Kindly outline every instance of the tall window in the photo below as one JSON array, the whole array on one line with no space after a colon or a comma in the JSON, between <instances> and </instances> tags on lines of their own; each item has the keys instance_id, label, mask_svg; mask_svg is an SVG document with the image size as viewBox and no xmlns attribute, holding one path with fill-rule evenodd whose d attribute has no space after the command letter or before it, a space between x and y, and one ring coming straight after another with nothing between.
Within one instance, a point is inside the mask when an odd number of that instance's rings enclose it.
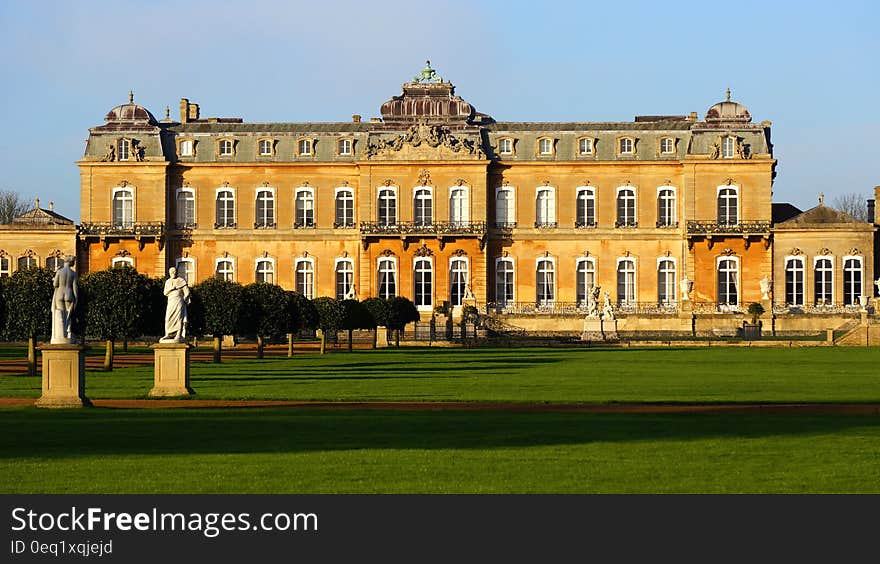
<instances>
[{"instance_id":1,"label":"tall window","mask_svg":"<svg viewBox=\"0 0 880 564\"><path fill-rule=\"evenodd\" d=\"M133 226L134 220L133 215L134 209L133 205L134 201L133 189L125 188L114 189L113 198L113 223L114 227L118 227L129 228Z\"/></svg>"},{"instance_id":2,"label":"tall window","mask_svg":"<svg viewBox=\"0 0 880 564\"><path fill-rule=\"evenodd\" d=\"M117 142L117 160L121 161L125 161L129 160L130 154L130 141L127 139L119 139Z\"/></svg>"},{"instance_id":3,"label":"tall window","mask_svg":"<svg viewBox=\"0 0 880 564\"><path fill-rule=\"evenodd\" d=\"M657 227L668 227L676 225L676 197L674 188L661 188L658 192L658 204Z\"/></svg>"},{"instance_id":4,"label":"tall window","mask_svg":"<svg viewBox=\"0 0 880 564\"><path fill-rule=\"evenodd\" d=\"M455 224L464 224L468 222L469 214L468 189L465 187L457 187L450 190L450 221Z\"/></svg>"},{"instance_id":5,"label":"tall window","mask_svg":"<svg viewBox=\"0 0 880 564\"><path fill-rule=\"evenodd\" d=\"M730 136L725 136L722 141L722 158L733 158L735 151L736 141L734 137Z\"/></svg>"},{"instance_id":6,"label":"tall window","mask_svg":"<svg viewBox=\"0 0 880 564\"><path fill-rule=\"evenodd\" d=\"M450 261L450 302L453 307L462 305L468 282L468 263L466 259L462 258L457 258Z\"/></svg>"},{"instance_id":7,"label":"tall window","mask_svg":"<svg viewBox=\"0 0 880 564\"><path fill-rule=\"evenodd\" d=\"M36 258L28 256L23 256L18 259L17 264L17 270L25 270L30 268L34 268L38 266L38 262Z\"/></svg>"},{"instance_id":8,"label":"tall window","mask_svg":"<svg viewBox=\"0 0 880 564\"><path fill-rule=\"evenodd\" d=\"M596 283L596 271L595 260L591 258L582 258L577 260L576 271L576 298L578 306L582 306L587 303L590 290Z\"/></svg>"},{"instance_id":9,"label":"tall window","mask_svg":"<svg viewBox=\"0 0 880 564\"><path fill-rule=\"evenodd\" d=\"M575 227L592 227L596 225L595 202L595 193L593 188L585 187L577 188L576 211Z\"/></svg>"},{"instance_id":10,"label":"tall window","mask_svg":"<svg viewBox=\"0 0 880 564\"><path fill-rule=\"evenodd\" d=\"M337 146L338 154L341 156L348 156L352 155L352 139L339 139Z\"/></svg>"},{"instance_id":11,"label":"tall window","mask_svg":"<svg viewBox=\"0 0 880 564\"><path fill-rule=\"evenodd\" d=\"M269 189L262 189L257 191L255 212L256 210L255 228L275 228L274 191Z\"/></svg>"},{"instance_id":12,"label":"tall window","mask_svg":"<svg viewBox=\"0 0 880 564\"><path fill-rule=\"evenodd\" d=\"M507 187L496 188L496 194L495 219L497 228L512 228L515 224L515 217L514 194L512 189Z\"/></svg>"},{"instance_id":13,"label":"tall window","mask_svg":"<svg viewBox=\"0 0 880 564\"><path fill-rule=\"evenodd\" d=\"M804 300L805 270L804 260L802 257L787 257L785 263L785 301L787 305L796 306L804 306Z\"/></svg>"},{"instance_id":14,"label":"tall window","mask_svg":"<svg viewBox=\"0 0 880 564\"><path fill-rule=\"evenodd\" d=\"M496 261L496 283L495 300L498 304L503 306L514 301L514 267L513 260L509 258L498 258Z\"/></svg>"},{"instance_id":15,"label":"tall window","mask_svg":"<svg viewBox=\"0 0 880 564\"><path fill-rule=\"evenodd\" d=\"M353 190L346 188L339 188L336 190L335 207L335 218L334 227L341 228L354 227L354 201Z\"/></svg>"},{"instance_id":16,"label":"tall window","mask_svg":"<svg viewBox=\"0 0 880 564\"><path fill-rule=\"evenodd\" d=\"M631 227L637 225L636 216L636 198L634 189L628 188L618 188L617 195L617 220L616 225L619 227Z\"/></svg>"},{"instance_id":17,"label":"tall window","mask_svg":"<svg viewBox=\"0 0 880 564\"><path fill-rule=\"evenodd\" d=\"M636 300L636 274L635 261L631 259L622 259L618 261L617 270L617 300L618 306L631 305L635 304Z\"/></svg>"},{"instance_id":18,"label":"tall window","mask_svg":"<svg viewBox=\"0 0 880 564\"><path fill-rule=\"evenodd\" d=\"M268 139L264 139L259 141L258 145L259 149L259 156L272 156L273 152L273 141Z\"/></svg>"},{"instance_id":19,"label":"tall window","mask_svg":"<svg viewBox=\"0 0 880 564\"><path fill-rule=\"evenodd\" d=\"M380 225L396 225L396 209L397 205L396 192L393 188L385 188L379 189L378 198L378 221Z\"/></svg>"},{"instance_id":20,"label":"tall window","mask_svg":"<svg viewBox=\"0 0 880 564\"><path fill-rule=\"evenodd\" d=\"M538 188L536 198L536 227L554 227L556 223L555 214L555 196L553 188Z\"/></svg>"},{"instance_id":21,"label":"tall window","mask_svg":"<svg viewBox=\"0 0 880 564\"><path fill-rule=\"evenodd\" d=\"M414 290L415 304L419 309L430 310L432 305L433 278L431 258L417 258L414 263Z\"/></svg>"},{"instance_id":22,"label":"tall window","mask_svg":"<svg viewBox=\"0 0 880 564\"><path fill-rule=\"evenodd\" d=\"M233 228L236 226L235 221L235 198L232 190L221 189L217 191L216 200L215 228Z\"/></svg>"},{"instance_id":23,"label":"tall window","mask_svg":"<svg viewBox=\"0 0 880 564\"><path fill-rule=\"evenodd\" d=\"M862 294L862 282L863 274L861 257L845 257L844 262L843 275L844 305L856 305L861 304Z\"/></svg>"},{"instance_id":24,"label":"tall window","mask_svg":"<svg viewBox=\"0 0 880 564\"><path fill-rule=\"evenodd\" d=\"M227 258L216 260L215 277L221 280L230 281L230 282L234 281L234 265L232 260Z\"/></svg>"},{"instance_id":25,"label":"tall window","mask_svg":"<svg viewBox=\"0 0 880 564\"><path fill-rule=\"evenodd\" d=\"M552 303L555 299L555 266L553 261L548 259L542 259L537 262L536 273L536 300L539 305L544 305Z\"/></svg>"},{"instance_id":26,"label":"tall window","mask_svg":"<svg viewBox=\"0 0 880 564\"><path fill-rule=\"evenodd\" d=\"M340 300L347 299L353 294L354 272L353 265L353 261L349 259L339 259L336 263L335 273L336 277L336 298Z\"/></svg>"},{"instance_id":27,"label":"tall window","mask_svg":"<svg viewBox=\"0 0 880 564\"><path fill-rule=\"evenodd\" d=\"M662 259L658 261L658 305L671 305L675 303L676 281L676 272L675 261L668 259Z\"/></svg>"},{"instance_id":28,"label":"tall window","mask_svg":"<svg viewBox=\"0 0 880 564\"><path fill-rule=\"evenodd\" d=\"M193 189L178 189L176 196L176 216L178 228L189 229L194 228L196 223L195 218L195 195Z\"/></svg>"},{"instance_id":29,"label":"tall window","mask_svg":"<svg viewBox=\"0 0 880 564\"><path fill-rule=\"evenodd\" d=\"M815 262L814 273L815 287L814 289L816 305L833 305L833 262L831 258L818 258Z\"/></svg>"},{"instance_id":30,"label":"tall window","mask_svg":"<svg viewBox=\"0 0 880 564\"><path fill-rule=\"evenodd\" d=\"M513 155L513 140L509 138L503 138L499 139L498 150L499 154L504 155Z\"/></svg>"},{"instance_id":31,"label":"tall window","mask_svg":"<svg viewBox=\"0 0 880 564\"><path fill-rule=\"evenodd\" d=\"M718 223L722 225L734 225L738 223L738 196L736 187L721 187L718 192Z\"/></svg>"},{"instance_id":32,"label":"tall window","mask_svg":"<svg viewBox=\"0 0 880 564\"><path fill-rule=\"evenodd\" d=\"M55 256L51 256L46 258L46 266L50 271L54 272L63 265L63 258Z\"/></svg>"},{"instance_id":33,"label":"tall window","mask_svg":"<svg viewBox=\"0 0 880 564\"><path fill-rule=\"evenodd\" d=\"M389 258L383 258L378 260L378 289L379 297L386 299L397 296L396 275L396 260Z\"/></svg>"},{"instance_id":34,"label":"tall window","mask_svg":"<svg viewBox=\"0 0 880 564\"><path fill-rule=\"evenodd\" d=\"M11 262L8 256L0 256L0 278L10 276Z\"/></svg>"},{"instance_id":35,"label":"tall window","mask_svg":"<svg viewBox=\"0 0 880 564\"><path fill-rule=\"evenodd\" d=\"M265 283L274 284L274 261L269 258L256 260L255 281L259 283Z\"/></svg>"},{"instance_id":36,"label":"tall window","mask_svg":"<svg viewBox=\"0 0 880 564\"><path fill-rule=\"evenodd\" d=\"M303 259L297 259L295 265L295 286L297 291L305 297L310 299L314 299L314 275L315 277L314 262L310 259L305 258Z\"/></svg>"},{"instance_id":37,"label":"tall window","mask_svg":"<svg viewBox=\"0 0 880 564\"><path fill-rule=\"evenodd\" d=\"M418 225L431 225L433 221L433 207L432 190L428 187L423 187L415 190L414 197L414 222Z\"/></svg>"},{"instance_id":38,"label":"tall window","mask_svg":"<svg viewBox=\"0 0 880 564\"><path fill-rule=\"evenodd\" d=\"M718 302L722 305L739 305L738 286L738 260L731 258L725 258L718 261L717 278L718 276Z\"/></svg>"},{"instance_id":39,"label":"tall window","mask_svg":"<svg viewBox=\"0 0 880 564\"><path fill-rule=\"evenodd\" d=\"M176 260L176 267L178 275L185 280L186 280L189 285L195 284L195 270L194 259L190 258L182 258Z\"/></svg>"},{"instance_id":40,"label":"tall window","mask_svg":"<svg viewBox=\"0 0 880 564\"><path fill-rule=\"evenodd\" d=\"M314 214L314 191L310 188L298 188L295 193L295 228L310 228L315 227Z\"/></svg>"}]
</instances>

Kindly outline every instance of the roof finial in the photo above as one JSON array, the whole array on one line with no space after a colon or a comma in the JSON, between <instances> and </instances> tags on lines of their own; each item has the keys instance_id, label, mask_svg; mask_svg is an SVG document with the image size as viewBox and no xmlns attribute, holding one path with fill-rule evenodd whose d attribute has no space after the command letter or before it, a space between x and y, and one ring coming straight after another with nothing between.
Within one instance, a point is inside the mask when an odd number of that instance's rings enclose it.
<instances>
[{"instance_id":1,"label":"roof finial","mask_svg":"<svg viewBox=\"0 0 880 564\"><path fill-rule=\"evenodd\" d=\"M438 83L442 82L442 78L438 77L435 70L431 68L430 64L430 60L426 60L426 64L425 68L421 71L419 76L416 76L413 80L414 83L429 82L433 82Z\"/></svg>"},{"instance_id":2,"label":"roof finial","mask_svg":"<svg viewBox=\"0 0 880 564\"><path fill-rule=\"evenodd\" d=\"M54 201L52 201L50 200L49 206L49 210L52 211L54 211Z\"/></svg>"},{"instance_id":3,"label":"roof finial","mask_svg":"<svg viewBox=\"0 0 880 564\"><path fill-rule=\"evenodd\" d=\"M133 90L130 90L129 95L129 103L131 104L133 103L134 93L133 95Z\"/></svg>"},{"instance_id":4,"label":"roof finial","mask_svg":"<svg viewBox=\"0 0 880 564\"><path fill-rule=\"evenodd\" d=\"M167 104L165 110L165 119L168 120L170 119L170 108Z\"/></svg>"},{"instance_id":5,"label":"roof finial","mask_svg":"<svg viewBox=\"0 0 880 564\"><path fill-rule=\"evenodd\" d=\"M820 206L824 206L824 193L820 193L819 198L819 204Z\"/></svg>"},{"instance_id":6,"label":"roof finial","mask_svg":"<svg viewBox=\"0 0 880 564\"><path fill-rule=\"evenodd\" d=\"M35 200L35 205L36 209L39 209L40 207L40 202L39 197L36 197Z\"/></svg>"},{"instance_id":7,"label":"roof finial","mask_svg":"<svg viewBox=\"0 0 880 564\"><path fill-rule=\"evenodd\" d=\"M731 99L731 91L729 87L726 90L726 101L728 101L728 103Z\"/></svg>"}]
</instances>

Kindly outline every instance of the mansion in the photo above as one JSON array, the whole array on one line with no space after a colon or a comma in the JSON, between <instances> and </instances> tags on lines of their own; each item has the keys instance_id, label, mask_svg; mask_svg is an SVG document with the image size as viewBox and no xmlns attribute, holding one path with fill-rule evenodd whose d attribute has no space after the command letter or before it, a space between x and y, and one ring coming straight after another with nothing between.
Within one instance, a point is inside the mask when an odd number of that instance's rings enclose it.
<instances>
[{"instance_id":1,"label":"mansion","mask_svg":"<svg viewBox=\"0 0 880 564\"><path fill-rule=\"evenodd\" d=\"M36 206L42 225L0 227L0 275L21 266L24 255L42 263L75 252L80 273L126 263L151 276L163 276L172 265L192 284L214 276L243 283L272 282L310 297L356 298L406 296L427 316L446 301L456 311L472 301L484 314L532 331L578 331L591 286L608 293L625 331L690 331L737 325L751 302L763 303L780 332L834 328L865 309L874 293L877 222L864 224L822 204L805 212L771 202L775 168L770 121L754 122L748 108L727 96L703 114L636 116L633 122L501 122L475 109L428 65L380 108L380 117L333 123L247 123L242 118L202 117L198 104L182 98L176 119L159 119L132 99L108 111L104 124L90 128L85 153L80 161L81 225Z\"/></svg>"}]
</instances>

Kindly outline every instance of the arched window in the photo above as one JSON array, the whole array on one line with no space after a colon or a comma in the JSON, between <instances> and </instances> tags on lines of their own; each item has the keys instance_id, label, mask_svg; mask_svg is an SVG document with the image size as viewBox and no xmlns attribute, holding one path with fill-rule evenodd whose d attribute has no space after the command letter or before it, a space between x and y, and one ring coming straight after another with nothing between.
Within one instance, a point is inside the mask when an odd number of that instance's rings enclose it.
<instances>
[{"instance_id":1,"label":"arched window","mask_svg":"<svg viewBox=\"0 0 880 564\"><path fill-rule=\"evenodd\" d=\"M179 188L176 194L176 227L179 229L190 229L195 228L196 224L195 211L195 191L189 188Z\"/></svg>"},{"instance_id":2,"label":"arched window","mask_svg":"<svg viewBox=\"0 0 880 564\"><path fill-rule=\"evenodd\" d=\"M468 263L467 259L461 258L455 258L450 261L450 302L453 307L462 305L468 282Z\"/></svg>"},{"instance_id":3,"label":"arched window","mask_svg":"<svg viewBox=\"0 0 880 564\"><path fill-rule=\"evenodd\" d=\"M380 225L388 226L396 224L397 217L396 216L397 206L396 189L389 187L379 189L378 196L378 210L377 218Z\"/></svg>"},{"instance_id":4,"label":"arched window","mask_svg":"<svg viewBox=\"0 0 880 564\"><path fill-rule=\"evenodd\" d=\"M619 187L617 190L617 216L616 227L633 227L637 225L636 212L636 201L635 190L630 187Z\"/></svg>"},{"instance_id":5,"label":"arched window","mask_svg":"<svg viewBox=\"0 0 880 564\"><path fill-rule=\"evenodd\" d=\"M496 197L495 216L496 228L502 229L515 227L515 216L514 193L512 188L506 187L500 187L496 189Z\"/></svg>"},{"instance_id":6,"label":"arched window","mask_svg":"<svg viewBox=\"0 0 880 564\"><path fill-rule=\"evenodd\" d=\"M467 187L457 187L450 190L450 221L454 224L462 225L468 222L469 216L469 204L468 191Z\"/></svg>"},{"instance_id":7,"label":"arched window","mask_svg":"<svg viewBox=\"0 0 880 564\"><path fill-rule=\"evenodd\" d=\"M515 298L514 289L514 264L512 258L497 258L495 271L496 273L496 283L495 300L499 305L503 306L513 302Z\"/></svg>"},{"instance_id":8,"label":"arched window","mask_svg":"<svg viewBox=\"0 0 880 564\"><path fill-rule=\"evenodd\" d=\"M130 188L115 188L113 191L113 226L119 228L129 228L133 227L134 221L134 191Z\"/></svg>"},{"instance_id":9,"label":"arched window","mask_svg":"<svg viewBox=\"0 0 880 564\"><path fill-rule=\"evenodd\" d=\"M300 258L295 260L295 290L310 300L314 298L314 280L315 274L314 261L309 258Z\"/></svg>"},{"instance_id":10,"label":"arched window","mask_svg":"<svg viewBox=\"0 0 880 564\"><path fill-rule=\"evenodd\" d=\"M498 140L498 151L500 155L513 155L514 152L513 147L513 140L510 138L502 138Z\"/></svg>"},{"instance_id":11,"label":"arched window","mask_svg":"<svg viewBox=\"0 0 880 564\"><path fill-rule=\"evenodd\" d=\"M578 306L582 307L587 304L591 288L596 285L596 267L595 260L590 257L586 257L577 259L576 270L576 298Z\"/></svg>"},{"instance_id":12,"label":"arched window","mask_svg":"<svg viewBox=\"0 0 880 564\"><path fill-rule=\"evenodd\" d=\"M722 309L726 306L735 306L739 304L738 285L738 280L739 272L737 258L718 258L717 267L717 298L719 305Z\"/></svg>"},{"instance_id":13,"label":"arched window","mask_svg":"<svg viewBox=\"0 0 880 564\"><path fill-rule=\"evenodd\" d=\"M833 305L833 258L822 257L815 260L814 271L814 277L815 283L814 292L815 304L820 306L827 305Z\"/></svg>"},{"instance_id":14,"label":"arched window","mask_svg":"<svg viewBox=\"0 0 880 564\"><path fill-rule=\"evenodd\" d=\"M667 258L658 260L658 304L662 306L670 306L676 303L676 265L673 259Z\"/></svg>"},{"instance_id":15,"label":"arched window","mask_svg":"<svg viewBox=\"0 0 880 564\"><path fill-rule=\"evenodd\" d=\"M218 156L234 156L234 144L232 140L227 139L223 139L218 141Z\"/></svg>"},{"instance_id":16,"label":"arched window","mask_svg":"<svg viewBox=\"0 0 880 564\"><path fill-rule=\"evenodd\" d=\"M178 275L185 280L186 280L189 285L195 284L195 262L193 258L181 258L176 260L176 267Z\"/></svg>"},{"instance_id":17,"label":"arched window","mask_svg":"<svg viewBox=\"0 0 880 564\"><path fill-rule=\"evenodd\" d=\"M432 306L433 286L433 272L431 258L417 258L414 262L414 302L418 309L430 311Z\"/></svg>"},{"instance_id":18,"label":"arched window","mask_svg":"<svg viewBox=\"0 0 880 564\"><path fill-rule=\"evenodd\" d=\"M0 255L0 278L7 277L11 275L11 262L8 256L4 255Z\"/></svg>"},{"instance_id":19,"label":"arched window","mask_svg":"<svg viewBox=\"0 0 880 564\"><path fill-rule=\"evenodd\" d=\"M350 228L354 227L354 199L353 190L349 188L337 188L335 200L335 215L334 228Z\"/></svg>"},{"instance_id":20,"label":"arched window","mask_svg":"<svg viewBox=\"0 0 880 564\"><path fill-rule=\"evenodd\" d=\"M672 227L676 225L676 195L674 187L662 187L658 189L658 200L657 227Z\"/></svg>"},{"instance_id":21,"label":"arched window","mask_svg":"<svg viewBox=\"0 0 880 564\"><path fill-rule=\"evenodd\" d=\"M619 154L624 155L630 155L634 154L634 139L626 137L619 139L618 149L619 147Z\"/></svg>"},{"instance_id":22,"label":"arched window","mask_svg":"<svg viewBox=\"0 0 880 564\"><path fill-rule=\"evenodd\" d=\"M555 190L551 187L538 188L536 195L536 227L556 227L555 206Z\"/></svg>"},{"instance_id":23,"label":"arched window","mask_svg":"<svg viewBox=\"0 0 880 564\"><path fill-rule=\"evenodd\" d=\"M265 258L256 260L255 281L259 283L265 283L274 284L274 260L270 258Z\"/></svg>"},{"instance_id":24,"label":"arched window","mask_svg":"<svg viewBox=\"0 0 880 564\"><path fill-rule=\"evenodd\" d=\"M298 152L299 156L311 156L313 153L313 139L300 139L297 144Z\"/></svg>"},{"instance_id":25,"label":"arched window","mask_svg":"<svg viewBox=\"0 0 880 564\"><path fill-rule=\"evenodd\" d=\"M272 156L274 153L273 141L269 139L263 139L258 142L258 148L260 156Z\"/></svg>"},{"instance_id":26,"label":"arched window","mask_svg":"<svg viewBox=\"0 0 880 564\"><path fill-rule=\"evenodd\" d=\"M295 192L295 219L294 228L315 228L315 216L314 218L315 209L314 192L312 188L297 188Z\"/></svg>"},{"instance_id":27,"label":"arched window","mask_svg":"<svg viewBox=\"0 0 880 564\"><path fill-rule=\"evenodd\" d=\"M576 208L575 228L592 227L596 226L595 192L593 188L589 187L581 187L577 188Z\"/></svg>"},{"instance_id":28,"label":"arched window","mask_svg":"<svg viewBox=\"0 0 880 564\"><path fill-rule=\"evenodd\" d=\"M216 259L215 273L215 277L219 279L231 282L235 280L234 273L234 264L232 259L226 258Z\"/></svg>"},{"instance_id":29,"label":"arched window","mask_svg":"<svg viewBox=\"0 0 880 564\"><path fill-rule=\"evenodd\" d=\"M431 225L433 221L433 206L432 189L429 187L422 187L416 189L414 193L414 212L413 216L415 224L423 226Z\"/></svg>"},{"instance_id":30,"label":"arched window","mask_svg":"<svg viewBox=\"0 0 880 564\"><path fill-rule=\"evenodd\" d=\"M354 277L353 261L350 259L337 259L335 267L336 285L336 298L340 300L347 299L353 299L354 295L353 291Z\"/></svg>"},{"instance_id":31,"label":"arched window","mask_svg":"<svg viewBox=\"0 0 880 564\"><path fill-rule=\"evenodd\" d=\"M35 257L29 256L23 256L18 259L17 264L17 270L25 270L31 268L36 268L38 265L38 261Z\"/></svg>"},{"instance_id":32,"label":"arched window","mask_svg":"<svg viewBox=\"0 0 880 564\"><path fill-rule=\"evenodd\" d=\"M738 223L738 189L734 186L726 186L718 188L718 223L722 225L734 225Z\"/></svg>"},{"instance_id":33,"label":"arched window","mask_svg":"<svg viewBox=\"0 0 880 564\"><path fill-rule=\"evenodd\" d=\"M353 147L352 140L347 138L339 140L337 144L337 151L339 156L348 156L352 155L353 151L352 152Z\"/></svg>"},{"instance_id":34,"label":"arched window","mask_svg":"<svg viewBox=\"0 0 880 564\"><path fill-rule=\"evenodd\" d=\"M387 299L397 296L396 285L396 261L391 258L381 258L378 262L378 289L379 297Z\"/></svg>"},{"instance_id":35,"label":"arched window","mask_svg":"<svg viewBox=\"0 0 880 564\"><path fill-rule=\"evenodd\" d=\"M536 300L539 305L546 305L555 302L555 265L553 260L549 259L541 259L537 261L536 270Z\"/></svg>"},{"instance_id":36,"label":"arched window","mask_svg":"<svg viewBox=\"0 0 880 564\"><path fill-rule=\"evenodd\" d=\"M63 258L56 256L51 256L46 258L46 266L50 271L54 272L63 265Z\"/></svg>"},{"instance_id":37,"label":"arched window","mask_svg":"<svg viewBox=\"0 0 880 564\"><path fill-rule=\"evenodd\" d=\"M634 259L618 259L617 268L617 302L618 306L625 306L634 305L636 301L636 268Z\"/></svg>"},{"instance_id":38,"label":"arched window","mask_svg":"<svg viewBox=\"0 0 880 564\"><path fill-rule=\"evenodd\" d=\"M786 257L785 262L785 304L791 306L804 306L805 267L803 257Z\"/></svg>"},{"instance_id":39,"label":"arched window","mask_svg":"<svg viewBox=\"0 0 880 564\"><path fill-rule=\"evenodd\" d=\"M844 257L843 277L844 303L845 306L866 305L861 303L862 297L863 273L862 258L854 256Z\"/></svg>"},{"instance_id":40,"label":"arched window","mask_svg":"<svg viewBox=\"0 0 880 564\"><path fill-rule=\"evenodd\" d=\"M549 138L542 138L538 140L538 154L542 156L549 156L553 155L553 139Z\"/></svg>"},{"instance_id":41,"label":"arched window","mask_svg":"<svg viewBox=\"0 0 880 564\"><path fill-rule=\"evenodd\" d=\"M235 216L235 198L233 190L229 189L218 189L216 193L215 218L215 228L232 228L236 227Z\"/></svg>"},{"instance_id":42,"label":"arched window","mask_svg":"<svg viewBox=\"0 0 880 564\"><path fill-rule=\"evenodd\" d=\"M274 189L267 188L258 190L256 196L256 203L255 210L256 214L255 221L255 228L275 228L275 208Z\"/></svg>"}]
</instances>

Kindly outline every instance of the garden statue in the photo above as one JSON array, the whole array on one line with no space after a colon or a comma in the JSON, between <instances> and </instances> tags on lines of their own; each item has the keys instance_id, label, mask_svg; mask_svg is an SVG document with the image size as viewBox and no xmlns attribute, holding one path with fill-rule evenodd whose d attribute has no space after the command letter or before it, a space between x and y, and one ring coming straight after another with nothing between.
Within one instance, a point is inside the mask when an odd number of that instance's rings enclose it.
<instances>
[{"instance_id":1,"label":"garden statue","mask_svg":"<svg viewBox=\"0 0 880 564\"><path fill-rule=\"evenodd\" d=\"M190 289L185 279L177 276L177 270L174 266L169 269L169 277L165 283L163 292L167 299L165 319L165 336L160 339L160 343L183 343L186 337L187 313L187 308L190 298Z\"/></svg>"},{"instance_id":2,"label":"garden statue","mask_svg":"<svg viewBox=\"0 0 880 564\"><path fill-rule=\"evenodd\" d=\"M877 288L878 295L880 295L880 278L878 278L874 283Z\"/></svg>"},{"instance_id":3,"label":"garden statue","mask_svg":"<svg viewBox=\"0 0 880 564\"><path fill-rule=\"evenodd\" d=\"M604 294L604 302L602 315L603 319L607 320L611 320L615 319L611 302L610 292L607 289Z\"/></svg>"},{"instance_id":4,"label":"garden statue","mask_svg":"<svg viewBox=\"0 0 880 564\"><path fill-rule=\"evenodd\" d=\"M769 300L770 298L769 294L772 290L772 281L769 277L765 276L759 282L761 294L762 294L761 299L764 300Z\"/></svg>"},{"instance_id":5,"label":"garden statue","mask_svg":"<svg viewBox=\"0 0 880 564\"><path fill-rule=\"evenodd\" d=\"M63 265L56 271L53 281L54 290L52 302L52 317L51 344L71 344L75 341L72 332L72 314L78 300L77 274L70 268L74 257L68 256L63 259Z\"/></svg>"},{"instance_id":6,"label":"garden statue","mask_svg":"<svg viewBox=\"0 0 880 564\"><path fill-rule=\"evenodd\" d=\"M357 295L356 291L355 286L354 284L350 284L349 288L344 297L345 300L355 300L357 299Z\"/></svg>"},{"instance_id":7,"label":"garden statue","mask_svg":"<svg viewBox=\"0 0 880 564\"><path fill-rule=\"evenodd\" d=\"M601 287L595 285L590 288L588 295L588 301L587 305L588 311L587 315L591 317L598 317L599 313L598 309L598 305L600 294Z\"/></svg>"},{"instance_id":8,"label":"garden statue","mask_svg":"<svg viewBox=\"0 0 880 564\"><path fill-rule=\"evenodd\" d=\"M690 301L690 294L693 288L694 282L685 275L680 281L680 285L681 301Z\"/></svg>"}]
</instances>

